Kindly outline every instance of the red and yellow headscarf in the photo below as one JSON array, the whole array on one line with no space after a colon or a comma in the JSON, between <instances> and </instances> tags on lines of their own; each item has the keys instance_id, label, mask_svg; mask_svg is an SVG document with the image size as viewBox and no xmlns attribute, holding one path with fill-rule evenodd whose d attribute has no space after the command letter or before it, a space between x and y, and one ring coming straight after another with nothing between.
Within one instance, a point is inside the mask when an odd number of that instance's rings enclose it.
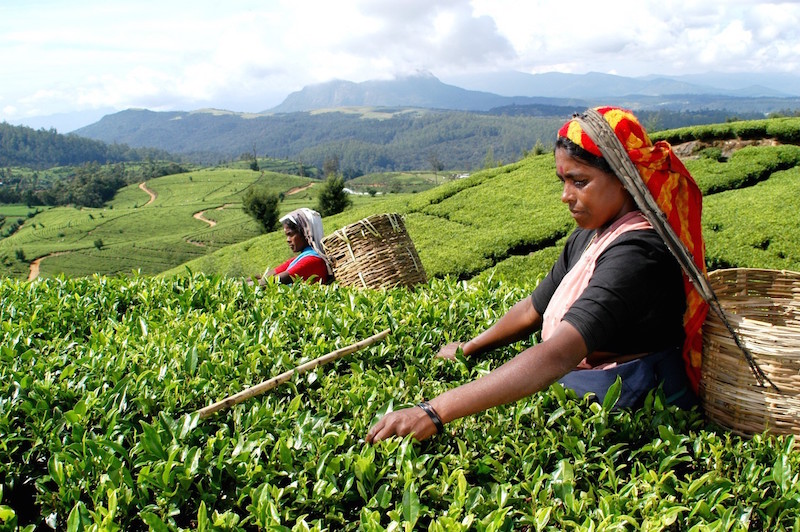
<instances>
[{"instance_id":1,"label":"red and yellow headscarf","mask_svg":"<svg viewBox=\"0 0 800 532\"><path fill-rule=\"evenodd\" d=\"M705 274L705 248L701 228L702 195L695 181L666 141L659 141L653 144L637 119L630 111L613 107L600 107L596 109L611 126L659 207L665 214L670 225L691 254L698 268ZM684 272L684 287L687 305L683 320L686 338L683 348L683 355L689 379L696 392L699 386L702 354L702 326L709 307ZM571 119L558 132L558 137L565 137L592 154L602 157L600 149L584 131L577 119Z\"/></svg>"}]
</instances>

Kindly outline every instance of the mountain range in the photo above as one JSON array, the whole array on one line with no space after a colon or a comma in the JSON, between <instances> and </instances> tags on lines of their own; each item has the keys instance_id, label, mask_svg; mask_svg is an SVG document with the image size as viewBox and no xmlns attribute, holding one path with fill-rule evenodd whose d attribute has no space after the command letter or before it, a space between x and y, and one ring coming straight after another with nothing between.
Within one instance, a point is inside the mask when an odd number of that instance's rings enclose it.
<instances>
[{"instance_id":1,"label":"mountain range","mask_svg":"<svg viewBox=\"0 0 800 532\"><path fill-rule=\"evenodd\" d=\"M682 94L709 94L740 97L791 97L800 96L800 76L793 74L750 74L710 73L676 76L651 75L642 77L630 77L592 72L584 74L554 73L529 74L513 71L484 74L455 76L448 78L445 82L467 89L493 92L504 96L525 95L535 95L545 97L567 97L591 99L629 95L641 95L656 96Z\"/></svg>"},{"instance_id":2,"label":"mountain range","mask_svg":"<svg viewBox=\"0 0 800 532\"><path fill-rule=\"evenodd\" d=\"M711 95L716 100L756 99L768 113L770 106L800 97L800 77L789 75L774 75L758 79L758 83L751 77L720 74L678 78L653 76L635 78L599 73L575 74L559 73L527 74L519 72L504 72L481 75L462 76L454 79L455 84L444 83L428 72L389 80L372 80L359 83L339 80L308 86L290 95L279 105L263 112L268 113L302 112L328 108L359 106L396 106L483 111L502 106L540 104L573 105L582 100L593 103L603 100L610 102L632 102L634 108L649 108L660 98L660 105L687 111L694 105L705 105ZM738 104L728 103L731 107Z\"/></svg>"},{"instance_id":3,"label":"mountain range","mask_svg":"<svg viewBox=\"0 0 800 532\"><path fill-rule=\"evenodd\" d=\"M677 110L724 108L734 111L741 108L763 112L769 112L795 107L794 99L800 97L800 75L785 73L708 73L677 76L658 76L630 77L601 73L571 74L554 72L535 74L512 71L452 76L440 80L428 73L388 80L375 80L358 83L340 80L309 86L290 94L278 106L263 109L265 113L305 111L350 105L422 107L446 109L482 110L520 103L576 104L617 102L635 109L662 107ZM105 108L92 110L31 117L16 123L37 129L55 128L60 132L72 132L119 110ZM242 109L228 109L242 113Z\"/></svg>"},{"instance_id":4,"label":"mountain range","mask_svg":"<svg viewBox=\"0 0 800 532\"><path fill-rule=\"evenodd\" d=\"M308 86L289 95L280 105L256 114L217 110L155 112L146 110L127 110L107 115L98 121L73 132L78 135L105 142L164 150L203 163L230 159L254 152L294 160L320 167L326 158L336 155L354 176L364 172L421 169L433 155L452 168L476 168L491 149L497 159L514 160L537 144L548 145L558 125L572 114L597 105L617 105L634 110L650 130L725 121L732 118L751 119L778 112L796 112L800 107L800 83L789 76L777 81L764 76L762 84L747 84L747 79L732 80L721 77L674 79L665 77L633 78L596 73L579 75L553 73L534 75L516 73L464 80L465 85L476 87L492 83L511 96L447 84L427 72L391 80L374 80L357 83L339 80Z\"/></svg>"}]
</instances>

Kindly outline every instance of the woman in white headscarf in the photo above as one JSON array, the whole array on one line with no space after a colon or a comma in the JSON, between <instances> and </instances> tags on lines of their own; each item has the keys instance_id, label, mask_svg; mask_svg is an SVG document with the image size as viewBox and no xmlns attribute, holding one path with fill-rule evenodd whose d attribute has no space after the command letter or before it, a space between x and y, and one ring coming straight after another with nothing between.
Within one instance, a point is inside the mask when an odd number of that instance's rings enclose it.
<instances>
[{"instance_id":1,"label":"woman in white headscarf","mask_svg":"<svg viewBox=\"0 0 800 532\"><path fill-rule=\"evenodd\" d=\"M323 251L321 242L324 235L321 217L319 213L309 208L301 208L291 212L280 218L289 247L296 255L280 265L267 270L262 277L257 277L259 284L264 285L267 278L275 276L280 283L289 284L298 278L314 282L328 283L332 277L332 271L329 260Z\"/></svg>"}]
</instances>

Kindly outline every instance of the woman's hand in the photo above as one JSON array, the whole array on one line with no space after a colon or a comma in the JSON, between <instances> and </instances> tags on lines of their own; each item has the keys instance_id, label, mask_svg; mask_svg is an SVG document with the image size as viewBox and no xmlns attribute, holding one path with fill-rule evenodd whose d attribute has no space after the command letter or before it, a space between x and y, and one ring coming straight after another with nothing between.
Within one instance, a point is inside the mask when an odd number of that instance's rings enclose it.
<instances>
[{"instance_id":1,"label":"woman's hand","mask_svg":"<svg viewBox=\"0 0 800 532\"><path fill-rule=\"evenodd\" d=\"M451 342L442 347L437 354L436 357L451 360L456 360L456 354L459 349L463 349L464 342Z\"/></svg>"},{"instance_id":2,"label":"woman's hand","mask_svg":"<svg viewBox=\"0 0 800 532\"><path fill-rule=\"evenodd\" d=\"M374 443L385 439L395 435L401 437L412 434L414 438L420 441L428 438L436 433L436 428L432 421L427 414L422 408L416 406L414 407L398 410L387 414L371 427L364 439L369 443Z\"/></svg>"}]
</instances>

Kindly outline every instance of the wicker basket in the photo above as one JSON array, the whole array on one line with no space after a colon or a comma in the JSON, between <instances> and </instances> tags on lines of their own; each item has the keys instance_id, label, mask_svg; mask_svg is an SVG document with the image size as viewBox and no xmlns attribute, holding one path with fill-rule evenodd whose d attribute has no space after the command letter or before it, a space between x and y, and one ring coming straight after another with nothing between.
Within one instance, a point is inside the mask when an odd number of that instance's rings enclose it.
<instances>
[{"instance_id":1,"label":"wicker basket","mask_svg":"<svg viewBox=\"0 0 800 532\"><path fill-rule=\"evenodd\" d=\"M704 409L708 418L736 433L747 436L767 431L773 434L800 434L800 273L795 272L757 269L729 269L713 271L709 275L711 284L732 327L764 372L780 391L775 391L769 384L759 385L742 353L718 316L710 311L704 326L704 350L700 391Z\"/></svg>"},{"instance_id":2,"label":"wicker basket","mask_svg":"<svg viewBox=\"0 0 800 532\"><path fill-rule=\"evenodd\" d=\"M337 283L344 286L356 286L366 288L389 288L397 286L409 287L426 282L426 275L416 249L405 228L402 218L399 214L390 213L370 216L336 231L324 238L322 242L325 252L331 260Z\"/></svg>"}]
</instances>

